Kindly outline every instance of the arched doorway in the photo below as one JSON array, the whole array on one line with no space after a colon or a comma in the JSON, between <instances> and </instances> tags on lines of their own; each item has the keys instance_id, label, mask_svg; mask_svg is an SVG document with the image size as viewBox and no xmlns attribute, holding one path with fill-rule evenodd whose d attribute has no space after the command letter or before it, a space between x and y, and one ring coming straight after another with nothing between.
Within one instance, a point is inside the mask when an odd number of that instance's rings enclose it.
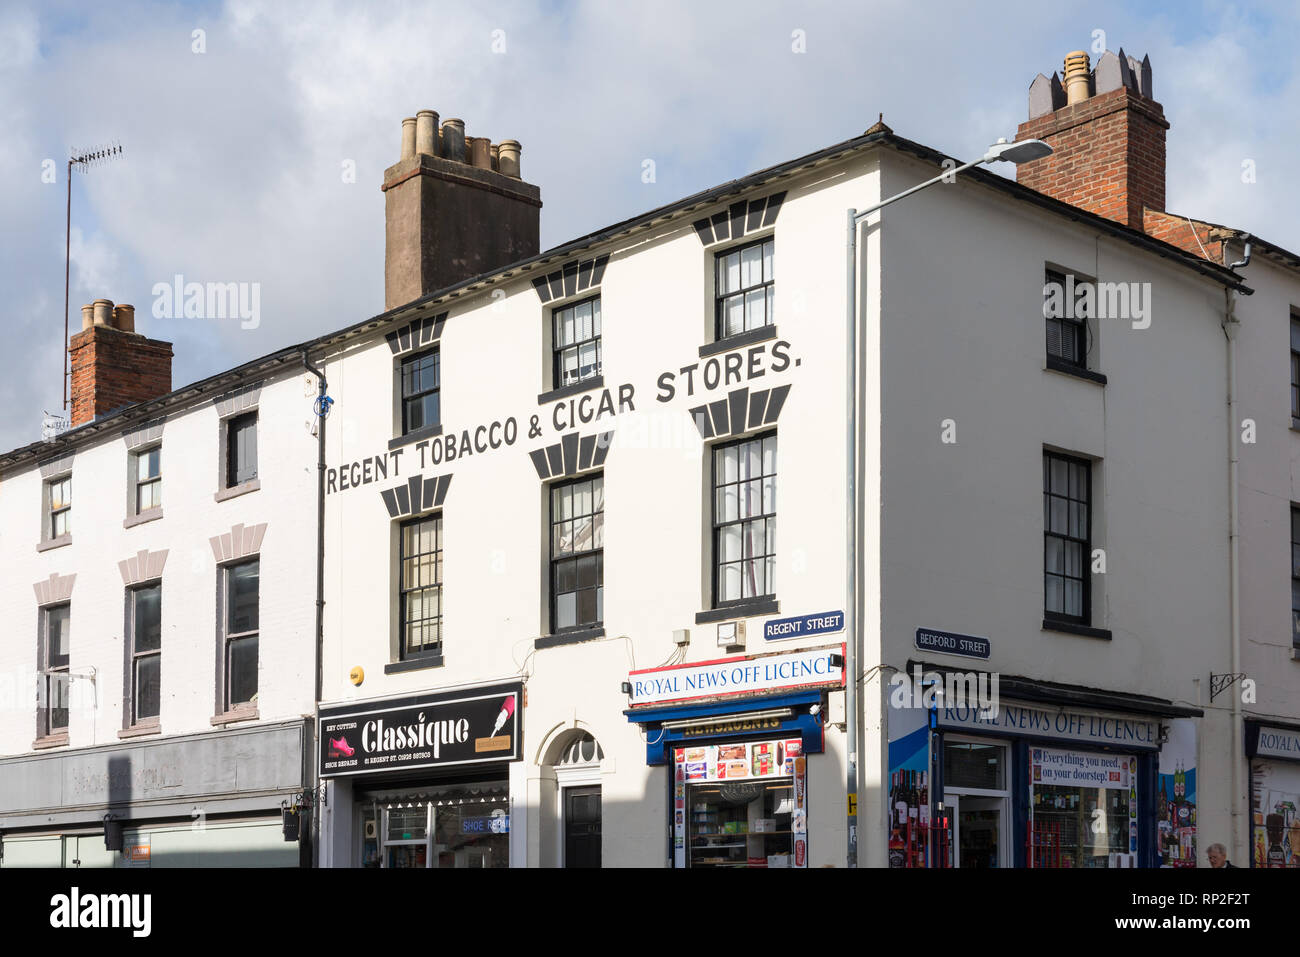
<instances>
[{"instance_id":1,"label":"arched doorway","mask_svg":"<svg viewBox=\"0 0 1300 957\"><path fill-rule=\"evenodd\" d=\"M602 866L602 845L601 841L602 821L600 767L605 755L599 743L589 732L575 729L560 742L560 752L553 765L558 789L561 834L560 849L562 866L578 868Z\"/></svg>"}]
</instances>

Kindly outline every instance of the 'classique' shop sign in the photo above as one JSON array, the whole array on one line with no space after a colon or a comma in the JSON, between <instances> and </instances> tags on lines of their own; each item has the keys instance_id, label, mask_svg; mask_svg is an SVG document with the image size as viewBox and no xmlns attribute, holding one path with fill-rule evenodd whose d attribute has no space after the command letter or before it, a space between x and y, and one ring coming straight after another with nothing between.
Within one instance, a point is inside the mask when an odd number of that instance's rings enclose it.
<instances>
[{"instance_id":1,"label":"'classique' shop sign","mask_svg":"<svg viewBox=\"0 0 1300 957\"><path fill-rule=\"evenodd\" d=\"M726 696L805 686L840 685L844 684L843 645L753 657L742 656L672 667L629 672L631 691L629 702L632 706L664 703L698 698Z\"/></svg>"},{"instance_id":2,"label":"'classique' shop sign","mask_svg":"<svg viewBox=\"0 0 1300 957\"><path fill-rule=\"evenodd\" d=\"M520 759L521 753L519 726L522 685L516 682L447 693L422 695L401 699L321 707L318 740L321 777Z\"/></svg>"},{"instance_id":3,"label":"'classique' shop sign","mask_svg":"<svg viewBox=\"0 0 1300 957\"><path fill-rule=\"evenodd\" d=\"M937 716L939 725L946 728L969 728L998 733L1087 742L1147 749L1156 749L1160 745L1157 721L1121 717L1096 713L1003 702L994 715L982 716L979 708L955 707L939 707Z\"/></svg>"}]
</instances>

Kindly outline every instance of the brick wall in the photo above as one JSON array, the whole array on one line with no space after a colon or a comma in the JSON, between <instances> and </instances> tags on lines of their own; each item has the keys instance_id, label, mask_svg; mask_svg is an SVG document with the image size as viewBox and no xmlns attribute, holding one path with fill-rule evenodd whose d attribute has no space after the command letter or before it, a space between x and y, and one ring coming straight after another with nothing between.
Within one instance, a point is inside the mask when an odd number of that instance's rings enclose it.
<instances>
[{"instance_id":1,"label":"brick wall","mask_svg":"<svg viewBox=\"0 0 1300 957\"><path fill-rule=\"evenodd\" d=\"M152 339L106 326L93 326L71 337L69 348L71 363L71 427L76 427L124 406L162 396L171 391L171 364L173 355L171 343Z\"/></svg>"},{"instance_id":2,"label":"brick wall","mask_svg":"<svg viewBox=\"0 0 1300 957\"><path fill-rule=\"evenodd\" d=\"M1178 247L1187 252L1219 264L1226 264L1221 228L1214 225L1161 211L1146 209L1144 217L1143 229L1151 237Z\"/></svg>"},{"instance_id":3,"label":"brick wall","mask_svg":"<svg viewBox=\"0 0 1300 957\"><path fill-rule=\"evenodd\" d=\"M1123 86L1020 124L1016 139L1036 138L1044 140L1055 149L1051 156L1018 166L1016 181L1045 194L1139 230L1144 228L1144 207L1163 210L1165 203L1165 131L1169 128L1160 104Z\"/></svg>"}]
</instances>

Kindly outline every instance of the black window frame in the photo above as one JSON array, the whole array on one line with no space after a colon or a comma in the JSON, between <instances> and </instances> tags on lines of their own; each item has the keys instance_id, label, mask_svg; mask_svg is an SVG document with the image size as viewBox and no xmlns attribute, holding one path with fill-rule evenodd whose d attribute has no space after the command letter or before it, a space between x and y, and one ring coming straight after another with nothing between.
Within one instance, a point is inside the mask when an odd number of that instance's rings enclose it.
<instances>
[{"instance_id":1,"label":"black window frame","mask_svg":"<svg viewBox=\"0 0 1300 957\"><path fill-rule=\"evenodd\" d=\"M130 727L157 723L160 717L161 705L161 616L162 588L160 579L149 582L136 584L127 589L127 606L129 643L127 649L127 711ZM156 711L150 715L141 715L140 707L139 663L146 658L157 658L159 672ZM140 644L141 620L138 603L141 592L157 591L157 647L141 651Z\"/></svg>"},{"instance_id":2,"label":"black window frame","mask_svg":"<svg viewBox=\"0 0 1300 957\"><path fill-rule=\"evenodd\" d=\"M39 668L41 681L38 708L38 737L46 737L68 733L70 724L70 697L71 685L70 662L70 635L71 605L70 600L40 607ZM51 617L57 613L64 613L64 631L66 654L54 656L51 642ZM61 684L62 695L52 694L55 684ZM62 724L56 724L54 716L62 711ZM63 700L63 708L54 707L55 700Z\"/></svg>"},{"instance_id":3,"label":"black window frame","mask_svg":"<svg viewBox=\"0 0 1300 957\"><path fill-rule=\"evenodd\" d=\"M252 410L226 419L224 423L225 431L225 485L227 489L235 488L258 479L258 410ZM251 472L249 462L240 460L239 448L241 436L246 435L250 427L252 435L251 443ZM250 448L246 442L245 451Z\"/></svg>"},{"instance_id":4,"label":"black window frame","mask_svg":"<svg viewBox=\"0 0 1300 957\"><path fill-rule=\"evenodd\" d=\"M1043 597L1044 619L1050 622L1061 622L1087 626L1092 624L1091 583L1093 499L1093 462L1085 458L1044 449L1043 456L1043 504L1044 512ZM1049 609L1047 584L1049 577L1061 579L1061 608L1068 607L1066 600L1066 582L1080 581L1080 615ZM1052 461L1062 461L1067 466L1066 491L1063 496L1052 489ZM1053 531L1052 520L1052 499L1064 499L1066 509L1066 532ZM1083 537L1070 534L1070 520L1071 506L1080 504L1084 507L1086 515ZM1061 572L1053 571L1049 568L1049 542L1052 538L1061 541ZM1069 546L1079 546L1079 575L1068 575L1067 554ZM1083 469L1084 482L1083 499L1074 498L1071 484L1075 467Z\"/></svg>"},{"instance_id":5,"label":"black window frame","mask_svg":"<svg viewBox=\"0 0 1300 957\"><path fill-rule=\"evenodd\" d=\"M1293 648L1296 652L1300 652L1300 506L1293 503L1291 507L1291 539L1292 573Z\"/></svg>"},{"instance_id":6,"label":"black window frame","mask_svg":"<svg viewBox=\"0 0 1300 957\"><path fill-rule=\"evenodd\" d=\"M398 369L398 382L402 436L441 425L441 371L440 346L401 358ZM424 421L417 425L411 423L411 404L421 401L432 395L435 401L435 412L434 421ZM433 386L426 388L422 387L424 370L420 365L431 357L433 361ZM419 388L412 388L411 380L418 373L421 380Z\"/></svg>"},{"instance_id":7,"label":"black window frame","mask_svg":"<svg viewBox=\"0 0 1300 957\"><path fill-rule=\"evenodd\" d=\"M222 706L225 713L257 708L260 689L260 555L221 566L223 590L222 597ZM257 618L253 628L236 631L232 630L234 593L233 578L237 571L252 565L257 565L257 592L254 606ZM232 654L235 644L250 641L254 642L255 659L254 674L255 689L249 699L244 701L235 701L232 692L233 673Z\"/></svg>"},{"instance_id":8,"label":"black window frame","mask_svg":"<svg viewBox=\"0 0 1300 957\"><path fill-rule=\"evenodd\" d=\"M593 295L554 307L551 312L552 388L559 389L601 377L603 370L603 356L601 296L599 292ZM560 345L560 331L563 313L573 312L576 326L577 318L576 311L579 307L592 303L592 336ZM573 352L580 354L581 348L589 343L594 343L596 356L594 370L583 376L579 365L579 376L570 382L565 382L563 378L563 360L566 353Z\"/></svg>"},{"instance_id":9,"label":"black window frame","mask_svg":"<svg viewBox=\"0 0 1300 957\"><path fill-rule=\"evenodd\" d=\"M444 650L445 608L443 575L444 555L445 551L443 513L439 510L412 518L398 525L398 660L403 661L418 661L441 658ZM408 597L411 593L437 591L437 615L423 617L416 621L408 620L410 603ZM434 523L433 550L407 553L407 529L416 528L427 523ZM408 581L408 562L415 563L409 567L414 568L424 556L430 556L433 569L433 581L428 583ZM436 625L437 637L436 642L421 641L418 649L413 651L410 646L410 627L417 623L426 627L431 622Z\"/></svg>"},{"instance_id":10,"label":"black window frame","mask_svg":"<svg viewBox=\"0 0 1300 957\"><path fill-rule=\"evenodd\" d=\"M1087 370L1090 340L1089 317L1048 316L1044 308L1045 330L1045 349L1049 362L1057 362L1074 369ZM1064 304L1064 291L1067 287L1066 274L1048 266L1045 270L1045 285L1058 282L1063 292L1063 312L1067 309L1073 313L1073 304ZM1060 351L1052 351L1052 337L1053 323L1058 327L1058 342L1063 343L1067 334L1074 343L1075 358L1069 358ZM1091 282L1090 278L1082 280L1075 276L1076 284L1080 281ZM1047 295L1044 291L1044 302Z\"/></svg>"},{"instance_id":11,"label":"black window frame","mask_svg":"<svg viewBox=\"0 0 1300 957\"><path fill-rule=\"evenodd\" d=\"M549 517L548 528L548 584L550 615L550 633L554 635L600 627L604 625L603 608L604 471L595 471L564 481L552 483L547 488ZM557 516L557 493L567 493L571 496L574 489L587 484L591 484L591 511L580 514L574 509L566 519ZM558 613L560 596L574 594L574 624L560 626ZM577 524L584 518L590 518L591 548L580 550L572 547L577 538ZM579 610L582 604L580 594L584 591L594 592L595 617L584 621ZM595 580L593 584L579 585L582 563L594 558ZM562 528L572 524L576 530L569 538L569 549L558 549ZM572 588L560 591L560 581L566 567L572 567ZM594 484L597 480L600 484L600 508L596 509L596 492Z\"/></svg>"},{"instance_id":12,"label":"black window frame","mask_svg":"<svg viewBox=\"0 0 1300 957\"><path fill-rule=\"evenodd\" d=\"M761 510L763 480L769 477L762 464L762 444L767 438L777 442L777 430L771 429L750 436L709 446L710 464L711 577L712 608L718 609L775 599L774 579L776 554L774 541L771 552L767 552L768 522L775 526L777 518L776 503L779 475L779 442L776 447L772 473L772 509L747 517L740 517L739 492L741 486L756 480L759 484ZM743 596L732 599L721 599L721 584L724 565L739 564L743 571L745 564L762 558L764 573L764 590L751 596ZM741 559L723 562L722 536L724 529L737 525L743 526L763 521L763 552L745 560L742 544ZM739 468L735 482L719 481L719 455L729 448L738 448L754 442L759 442L760 475L741 479ZM719 489L734 485L737 489L737 519L719 521ZM767 570L769 562L773 566L770 580Z\"/></svg>"},{"instance_id":13,"label":"black window frame","mask_svg":"<svg viewBox=\"0 0 1300 957\"><path fill-rule=\"evenodd\" d=\"M775 246L774 235L769 235L715 252L713 266L713 282L715 313L714 333L715 341L723 341L753 331L774 326L774 296ZM738 289L722 292L721 265L723 260L733 255L740 255L742 277ZM755 247L760 248L759 262L763 277L759 283L747 286L743 285L743 251ZM751 328L748 323L748 293L761 288L765 290L763 298L765 321ZM739 297L742 301L742 329L728 333L725 328L724 311L726 302ZM765 261L761 248L770 244L772 248L770 276L761 264Z\"/></svg>"},{"instance_id":14,"label":"black window frame","mask_svg":"<svg viewBox=\"0 0 1300 957\"><path fill-rule=\"evenodd\" d=\"M161 485L162 481L161 458L161 444L155 444L148 447L136 450L131 453L132 467L131 474L133 515L140 515L161 507ZM158 460L158 474L153 476L141 477L141 465L149 460L156 452ZM141 494L146 486L158 488L157 503L146 506L142 505Z\"/></svg>"}]
</instances>

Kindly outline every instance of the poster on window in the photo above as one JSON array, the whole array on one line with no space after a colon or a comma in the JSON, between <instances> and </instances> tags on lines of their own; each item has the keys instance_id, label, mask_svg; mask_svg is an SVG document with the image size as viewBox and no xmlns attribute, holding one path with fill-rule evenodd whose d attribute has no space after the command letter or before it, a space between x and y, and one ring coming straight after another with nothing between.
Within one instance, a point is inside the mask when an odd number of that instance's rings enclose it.
<instances>
[{"instance_id":1,"label":"poster on window","mask_svg":"<svg viewBox=\"0 0 1300 957\"><path fill-rule=\"evenodd\" d=\"M1251 766L1253 806L1252 813L1252 853L1254 866L1262 868L1300 868L1300 765L1256 758Z\"/></svg>"},{"instance_id":2,"label":"poster on window","mask_svg":"<svg viewBox=\"0 0 1300 957\"><path fill-rule=\"evenodd\" d=\"M890 777L886 813L888 824L888 859L890 868L926 867L928 842L929 804L930 733L927 710L920 708L895 707L891 700L888 711Z\"/></svg>"},{"instance_id":3,"label":"poster on window","mask_svg":"<svg viewBox=\"0 0 1300 957\"><path fill-rule=\"evenodd\" d=\"M1157 839L1162 867L1179 868L1193 868L1197 863L1196 824L1197 790L1196 785L1196 738L1195 721L1184 718L1168 722L1168 738L1159 752L1156 798L1157 806Z\"/></svg>"}]
</instances>

